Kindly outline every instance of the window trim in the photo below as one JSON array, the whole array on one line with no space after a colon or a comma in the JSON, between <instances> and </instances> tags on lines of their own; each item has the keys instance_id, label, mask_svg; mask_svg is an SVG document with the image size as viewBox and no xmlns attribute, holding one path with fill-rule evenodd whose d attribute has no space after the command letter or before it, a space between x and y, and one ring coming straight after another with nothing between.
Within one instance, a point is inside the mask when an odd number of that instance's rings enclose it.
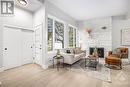
<instances>
[{"instance_id":1,"label":"window trim","mask_svg":"<svg viewBox=\"0 0 130 87\"><path fill-rule=\"evenodd\" d=\"M52 19L52 21L53 23L53 19L49 17L47 17L47 51L49 52L53 51L54 47L53 46L53 38L54 40L53 36L54 28L53 30L54 26L53 28L54 24L54 23L51 24L53 25L52 28L52 50L49 51L48 48L48 19Z\"/></svg>"},{"instance_id":2,"label":"window trim","mask_svg":"<svg viewBox=\"0 0 130 87\"><path fill-rule=\"evenodd\" d=\"M73 28L73 48L75 48L77 46L77 40L78 40L77 33L78 33L78 28L76 26L73 26L74 25L68 24L68 32L69 32L69 27L72 27ZM68 47L71 47L69 46L69 38L68 38ZM75 35L74 35L74 32L75 32ZM76 32L74 30L76 30ZM69 34L68 34L69 35ZM69 36L68 37L69 37ZM75 36L76 36L76 37ZM76 39L75 39L76 38ZM76 40L76 41L75 41Z\"/></svg>"},{"instance_id":3,"label":"window trim","mask_svg":"<svg viewBox=\"0 0 130 87\"><path fill-rule=\"evenodd\" d=\"M64 21L54 16L53 16L49 14L47 15L47 20L48 20L48 18L50 18L53 19L53 47L52 47L53 49L50 51L47 50L47 52L55 51L55 49L54 49L54 43L55 43L55 21L58 21L58 22L63 23L64 26L64 41L63 42L65 42L65 29L66 29L66 25L65 24L66 22L64 22ZM48 27L47 27L47 38L48 38ZM63 43L64 44L64 48L65 48L65 44ZM47 41L48 42L48 40ZM48 24L48 23L47 24ZM48 26L48 25L47 25ZM48 45L47 46L48 46Z\"/></svg>"}]
</instances>

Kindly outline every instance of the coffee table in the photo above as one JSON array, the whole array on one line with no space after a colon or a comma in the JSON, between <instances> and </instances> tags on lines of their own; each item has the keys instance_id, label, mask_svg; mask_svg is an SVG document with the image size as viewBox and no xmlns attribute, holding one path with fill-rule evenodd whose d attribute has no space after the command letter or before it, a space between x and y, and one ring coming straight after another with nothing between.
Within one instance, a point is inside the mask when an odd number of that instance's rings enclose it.
<instances>
[{"instance_id":1,"label":"coffee table","mask_svg":"<svg viewBox=\"0 0 130 87\"><path fill-rule=\"evenodd\" d=\"M99 62L99 58L97 57L91 56L89 56L85 58L85 67L90 67L95 68L96 71L97 69L97 65ZM87 59L89 60L87 64L86 65Z\"/></svg>"}]
</instances>

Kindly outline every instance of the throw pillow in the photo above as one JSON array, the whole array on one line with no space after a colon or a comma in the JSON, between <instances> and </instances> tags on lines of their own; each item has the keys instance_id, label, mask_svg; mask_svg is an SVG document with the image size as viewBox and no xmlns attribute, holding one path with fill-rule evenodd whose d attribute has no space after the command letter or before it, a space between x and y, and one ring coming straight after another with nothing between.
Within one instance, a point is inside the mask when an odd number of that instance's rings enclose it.
<instances>
[{"instance_id":1,"label":"throw pillow","mask_svg":"<svg viewBox=\"0 0 130 87\"><path fill-rule=\"evenodd\" d=\"M65 50L67 51L65 52L70 54L71 53L70 50Z\"/></svg>"}]
</instances>

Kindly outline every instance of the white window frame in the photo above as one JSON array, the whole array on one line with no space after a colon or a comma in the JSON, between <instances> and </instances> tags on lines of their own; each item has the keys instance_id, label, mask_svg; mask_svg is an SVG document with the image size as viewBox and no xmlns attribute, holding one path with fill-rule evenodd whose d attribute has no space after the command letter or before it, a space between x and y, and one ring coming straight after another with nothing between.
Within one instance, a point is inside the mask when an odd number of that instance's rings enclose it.
<instances>
[{"instance_id":1,"label":"white window frame","mask_svg":"<svg viewBox=\"0 0 130 87\"><path fill-rule=\"evenodd\" d=\"M52 19L54 21L53 19L49 17L47 17L47 52L49 52L53 51L54 47L53 49L53 38L54 40L53 35L54 35L53 32L54 34L54 29L51 31L53 31L52 34L52 50L50 51L48 51L48 18ZM54 28L54 23L53 21L53 25L52 28Z\"/></svg>"},{"instance_id":2,"label":"white window frame","mask_svg":"<svg viewBox=\"0 0 130 87\"><path fill-rule=\"evenodd\" d=\"M56 17L49 14L47 16L47 21L48 19L48 18L53 19L53 47L52 51L48 51L48 50L46 51L51 52L55 50L54 48L55 40L55 21L57 21L63 23L64 27L64 42L65 40L65 32L66 26L64 21ZM47 30L47 37L48 39L48 28ZM65 48L65 44L63 42L64 46ZM47 24L47 26L48 26L48 25ZM47 40L47 41L48 41L49 40Z\"/></svg>"},{"instance_id":3,"label":"white window frame","mask_svg":"<svg viewBox=\"0 0 130 87\"><path fill-rule=\"evenodd\" d=\"M76 47L78 46L77 41L78 40L77 36L78 32L78 28L77 27L70 24L68 24L68 28L69 29L69 27L72 27L73 29L73 47ZM69 46L69 35L68 37L68 48ZM76 36L75 38L74 32L75 32ZM76 29L76 33L74 30ZM76 37L76 41L74 40ZM75 45L76 43L76 46ZM68 30L68 31L69 31L69 30Z\"/></svg>"}]
</instances>

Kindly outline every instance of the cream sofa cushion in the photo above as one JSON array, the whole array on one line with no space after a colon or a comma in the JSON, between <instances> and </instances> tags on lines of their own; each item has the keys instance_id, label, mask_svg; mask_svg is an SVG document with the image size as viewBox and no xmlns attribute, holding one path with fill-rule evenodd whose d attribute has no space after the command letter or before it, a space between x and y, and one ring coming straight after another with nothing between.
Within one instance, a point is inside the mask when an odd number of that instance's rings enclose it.
<instances>
[{"instance_id":1,"label":"cream sofa cushion","mask_svg":"<svg viewBox=\"0 0 130 87\"><path fill-rule=\"evenodd\" d=\"M80 50L77 51L76 49L77 53L78 54L71 53L67 53L65 52L60 54L64 57L64 63L71 64L72 64L81 59L85 57L86 55L86 51L82 51L82 49L79 53L78 51ZM79 49L79 48L78 47L78 49Z\"/></svg>"},{"instance_id":2,"label":"cream sofa cushion","mask_svg":"<svg viewBox=\"0 0 130 87\"><path fill-rule=\"evenodd\" d=\"M82 51L80 47L76 47L74 50L75 55L76 54L78 54L82 53Z\"/></svg>"}]
</instances>

